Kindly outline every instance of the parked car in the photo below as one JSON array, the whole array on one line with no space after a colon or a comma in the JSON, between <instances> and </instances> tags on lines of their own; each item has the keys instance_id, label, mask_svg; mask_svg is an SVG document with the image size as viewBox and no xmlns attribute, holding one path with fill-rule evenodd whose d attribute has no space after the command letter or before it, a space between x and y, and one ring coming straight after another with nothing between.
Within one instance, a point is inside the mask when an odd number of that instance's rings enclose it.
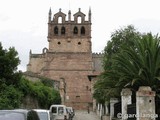
<instances>
[{"instance_id":1,"label":"parked car","mask_svg":"<svg viewBox=\"0 0 160 120\"><path fill-rule=\"evenodd\" d=\"M51 120L69 120L69 115L66 109L66 106L64 105L51 105L50 108L50 112Z\"/></svg>"},{"instance_id":2,"label":"parked car","mask_svg":"<svg viewBox=\"0 0 160 120\"><path fill-rule=\"evenodd\" d=\"M22 110L18 109L20 110L0 110L0 120L40 120L36 111L32 110L24 110L20 109Z\"/></svg>"},{"instance_id":3,"label":"parked car","mask_svg":"<svg viewBox=\"0 0 160 120\"><path fill-rule=\"evenodd\" d=\"M37 112L40 119L41 120L50 120L50 117L49 110L41 109L35 109L33 110Z\"/></svg>"},{"instance_id":4,"label":"parked car","mask_svg":"<svg viewBox=\"0 0 160 120\"><path fill-rule=\"evenodd\" d=\"M72 120L75 114L74 111L75 110L71 107L66 107L67 109L68 114L69 112L69 120Z\"/></svg>"}]
</instances>

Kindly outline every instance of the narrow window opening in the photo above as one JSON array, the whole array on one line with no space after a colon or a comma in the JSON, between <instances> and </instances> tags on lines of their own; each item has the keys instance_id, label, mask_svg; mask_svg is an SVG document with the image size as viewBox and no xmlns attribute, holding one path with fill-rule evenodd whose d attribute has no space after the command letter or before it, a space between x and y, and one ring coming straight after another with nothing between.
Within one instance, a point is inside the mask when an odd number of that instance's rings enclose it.
<instances>
[{"instance_id":1,"label":"narrow window opening","mask_svg":"<svg viewBox=\"0 0 160 120\"><path fill-rule=\"evenodd\" d=\"M58 33L58 29L57 25L54 29L54 34L57 35Z\"/></svg>"},{"instance_id":2,"label":"narrow window opening","mask_svg":"<svg viewBox=\"0 0 160 120\"><path fill-rule=\"evenodd\" d=\"M64 35L65 33L65 27L62 27L61 30L61 34Z\"/></svg>"},{"instance_id":3,"label":"narrow window opening","mask_svg":"<svg viewBox=\"0 0 160 120\"><path fill-rule=\"evenodd\" d=\"M78 28L76 27L74 27L74 34L78 34Z\"/></svg>"},{"instance_id":4,"label":"narrow window opening","mask_svg":"<svg viewBox=\"0 0 160 120\"><path fill-rule=\"evenodd\" d=\"M81 30L81 35L85 35L85 29L82 25Z\"/></svg>"}]
</instances>

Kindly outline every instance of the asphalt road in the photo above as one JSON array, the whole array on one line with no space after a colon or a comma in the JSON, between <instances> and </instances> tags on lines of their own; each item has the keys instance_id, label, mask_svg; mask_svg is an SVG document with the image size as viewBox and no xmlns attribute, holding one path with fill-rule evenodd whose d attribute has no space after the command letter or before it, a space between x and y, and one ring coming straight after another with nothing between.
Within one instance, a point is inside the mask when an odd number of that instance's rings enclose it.
<instances>
[{"instance_id":1,"label":"asphalt road","mask_svg":"<svg viewBox=\"0 0 160 120\"><path fill-rule=\"evenodd\" d=\"M96 116L96 113L92 112L88 113L88 111L75 111L75 115L73 119L74 120L100 120L100 118L97 114Z\"/></svg>"}]
</instances>

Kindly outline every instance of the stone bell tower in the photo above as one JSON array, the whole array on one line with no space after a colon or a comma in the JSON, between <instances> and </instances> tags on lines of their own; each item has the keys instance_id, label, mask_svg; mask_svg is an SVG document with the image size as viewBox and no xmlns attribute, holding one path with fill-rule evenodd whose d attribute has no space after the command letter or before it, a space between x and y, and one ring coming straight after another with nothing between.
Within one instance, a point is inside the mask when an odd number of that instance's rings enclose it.
<instances>
[{"instance_id":1,"label":"stone bell tower","mask_svg":"<svg viewBox=\"0 0 160 120\"><path fill-rule=\"evenodd\" d=\"M48 28L48 33L49 51L52 52L75 52L73 53L80 52L91 53L91 10L89 10L89 18L87 22L85 19L85 14L82 13L80 7L79 10L76 14L72 15L74 16L74 20L72 22L71 17L71 11L68 12L68 21L66 21L66 14L62 13L60 8L59 13L54 14L53 21L52 18L52 14L50 9L49 13Z\"/></svg>"}]
</instances>

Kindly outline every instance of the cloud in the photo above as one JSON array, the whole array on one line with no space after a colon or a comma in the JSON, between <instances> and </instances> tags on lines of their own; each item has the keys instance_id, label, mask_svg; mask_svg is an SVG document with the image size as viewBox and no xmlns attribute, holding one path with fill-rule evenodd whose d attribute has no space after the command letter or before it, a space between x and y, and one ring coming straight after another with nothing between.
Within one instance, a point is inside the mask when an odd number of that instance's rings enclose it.
<instances>
[{"instance_id":1,"label":"cloud","mask_svg":"<svg viewBox=\"0 0 160 120\"><path fill-rule=\"evenodd\" d=\"M36 34L32 31L29 31L25 32L17 30L11 30L9 31L2 31L0 35L0 42L1 42L3 47L6 49L8 49L10 47L15 47L15 48L18 52L19 57L21 61L21 65L20 63L19 68L20 69L23 71L27 70L26 69L26 65L28 64L29 56L29 52L31 48L34 54L35 53L42 53L42 50L45 46L46 48L48 43L47 41L47 37L44 35L38 34L34 35Z\"/></svg>"},{"instance_id":2,"label":"cloud","mask_svg":"<svg viewBox=\"0 0 160 120\"><path fill-rule=\"evenodd\" d=\"M153 19L149 18L151 19L139 19L133 20L133 24L135 27L136 29L137 27L137 30L143 33L145 33L152 32L150 33L155 34L160 33L160 18L159 20L157 19Z\"/></svg>"},{"instance_id":3,"label":"cloud","mask_svg":"<svg viewBox=\"0 0 160 120\"><path fill-rule=\"evenodd\" d=\"M5 22L9 20L9 16L2 14L0 14L0 22Z\"/></svg>"}]
</instances>

